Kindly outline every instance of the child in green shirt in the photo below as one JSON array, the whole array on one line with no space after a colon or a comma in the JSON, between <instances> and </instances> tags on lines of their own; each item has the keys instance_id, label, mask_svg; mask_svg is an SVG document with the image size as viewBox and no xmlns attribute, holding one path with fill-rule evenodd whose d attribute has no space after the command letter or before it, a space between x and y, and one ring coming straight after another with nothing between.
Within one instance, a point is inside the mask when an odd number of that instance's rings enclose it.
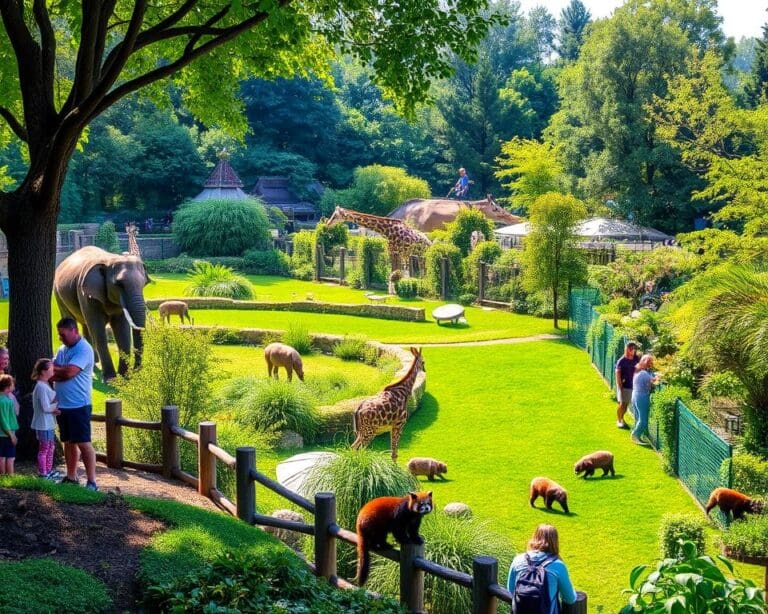
<instances>
[{"instance_id":1,"label":"child in green shirt","mask_svg":"<svg viewBox=\"0 0 768 614\"><path fill-rule=\"evenodd\" d=\"M15 405L11 397L14 386L14 380L12 376L4 374L0 376L0 474L13 474L16 452L17 438L15 432L18 428L18 423L15 409Z\"/></svg>"}]
</instances>

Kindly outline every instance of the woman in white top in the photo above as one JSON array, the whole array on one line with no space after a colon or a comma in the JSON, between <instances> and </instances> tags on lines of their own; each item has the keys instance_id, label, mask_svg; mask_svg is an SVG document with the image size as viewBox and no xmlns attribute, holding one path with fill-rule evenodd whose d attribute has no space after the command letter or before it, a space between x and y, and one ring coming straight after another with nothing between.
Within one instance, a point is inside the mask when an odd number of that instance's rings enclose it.
<instances>
[{"instance_id":1,"label":"woman in white top","mask_svg":"<svg viewBox=\"0 0 768 614\"><path fill-rule=\"evenodd\" d=\"M44 478L54 480L60 476L59 472L53 470L53 460L55 444L55 423L54 416L60 413L55 392L48 383L54 372L54 365L51 359L44 358L38 360L35 365L31 377L36 383L32 396L34 413L30 428L35 430L39 446L37 458L38 462L38 475Z\"/></svg>"}]
</instances>

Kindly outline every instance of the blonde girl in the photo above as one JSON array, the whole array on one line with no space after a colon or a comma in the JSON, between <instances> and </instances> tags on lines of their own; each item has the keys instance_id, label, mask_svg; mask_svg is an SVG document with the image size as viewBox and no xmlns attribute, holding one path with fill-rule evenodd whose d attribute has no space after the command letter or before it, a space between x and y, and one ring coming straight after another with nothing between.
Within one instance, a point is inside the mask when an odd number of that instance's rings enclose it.
<instances>
[{"instance_id":1,"label":"blonde girl","mask_svg":"<svg viewBox=\"0 0 768 614\"><path fill-rule=\"evenodd\" d=\"M34 366L31 378L37 382L32 394L34 411L31 424L31 428L35 430L39 446L37 458L38 464L38 475L43 478L54 480L61 477L58 471L53 470L53 462L55 442L55 423L54 416L60 413L56 399L56 395L49 382L54 373L53 361L47 358L43 358L38 360Z\"/></svg>"}]
</instances>

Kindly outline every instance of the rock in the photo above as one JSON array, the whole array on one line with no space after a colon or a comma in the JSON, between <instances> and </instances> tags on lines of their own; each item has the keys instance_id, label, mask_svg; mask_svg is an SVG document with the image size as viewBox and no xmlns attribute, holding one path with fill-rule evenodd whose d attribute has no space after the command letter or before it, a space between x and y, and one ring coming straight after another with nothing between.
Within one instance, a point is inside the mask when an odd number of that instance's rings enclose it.
<instances>
[{"instance_id":1,"label":"rock","mask_svg":"<svg viewBox=\"0 0 768 614\"><path fill-rule=\"evenodd\" d=\"M290 530L267 526L263 529L268 533L272 534L291 548L296 551L301 551L301 546L303 539L303 534ZM279 509L274 511L271 515L273 517L295 522L305 522L304 516L297 512L287 509Z\"/></svg>"},{"instance_id":2,"label":"rock","mask_svg":"<svg viewBox=\"0 0 768 614\"><path fill-rule=\"evenodd\" d=\"M278 446L285 449L300 448L304 447L303 437L299 434L295 432L291 431L285 431L281 437Z\"/></svg>"},{"instance_id":3,"label":"rock","mask_svg":"<svg viewBox=\"0 0 768 614\"><path fill-rule=\"evenodd\" d=\"M444 513L449 516L454 517L460 517L467 518L472 516L472 510L467 504L459 502L450 502L445 505L443 509Z\"/></svg>"}]
</instances>

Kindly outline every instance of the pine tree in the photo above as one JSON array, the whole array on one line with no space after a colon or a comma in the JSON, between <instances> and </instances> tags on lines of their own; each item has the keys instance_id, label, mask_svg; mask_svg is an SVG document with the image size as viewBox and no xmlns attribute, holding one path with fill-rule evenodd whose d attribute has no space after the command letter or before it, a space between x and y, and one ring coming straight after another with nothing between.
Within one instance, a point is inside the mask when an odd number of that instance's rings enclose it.
<instances>
[{"instance_id":1,"label":"pine tree","mask_svg":"<svg viewBox=\"0 0 768 614\"><path fill-rule=\"evenodd\" d=\"M584 31L591 20L591 15L581 0L571 0L570 4L562 10L559 22L560 27L558 52L563 59L569 62L578 58L583 39Z\"/></svg>"},{"instance_id":2,"label":"pine tree","mask_svg":"<svg viewBox=\"0 0 768 614\"><path fill-rule=\"evenodd\" d=\"M750 106L755 107L759 104L762 97L768 94L768 22L763 27L763 35L757 42L757 46L754 63L752 70L751 81L745 88L745 96Z\"/></svg>"}]
</instances>

